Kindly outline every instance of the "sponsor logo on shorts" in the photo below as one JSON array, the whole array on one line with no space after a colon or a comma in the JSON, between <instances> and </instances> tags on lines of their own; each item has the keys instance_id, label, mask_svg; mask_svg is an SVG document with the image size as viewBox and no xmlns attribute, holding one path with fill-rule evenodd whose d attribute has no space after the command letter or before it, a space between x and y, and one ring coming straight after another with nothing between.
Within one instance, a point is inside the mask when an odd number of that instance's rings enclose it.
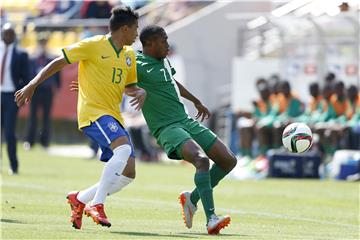
<instances>
[{"instance_id":1,"label":"sponsor logo on shorts","mask_svg":"<svg viewBox=\"0 0 360 240\"><path fill-rule=\"evenodd\" d=\"M113 132L117 132L118 131L118 127L116 123L114 122L109 122L108 125L109 129Z\"/></svg>"}]
</instances>

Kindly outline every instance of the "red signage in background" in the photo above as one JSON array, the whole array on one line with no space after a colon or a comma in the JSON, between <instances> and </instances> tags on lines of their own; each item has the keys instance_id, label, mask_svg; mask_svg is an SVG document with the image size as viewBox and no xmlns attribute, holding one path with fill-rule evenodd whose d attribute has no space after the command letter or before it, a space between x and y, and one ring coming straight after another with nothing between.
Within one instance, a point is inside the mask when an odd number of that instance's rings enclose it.
<instances>
[{"instance_id":1,"label":"red signage in background","mask_svg":"<svg viewBox=\"0 0 360 240\"><path fill-rule=\"evenodd\" d=\"M354 64L347 64L345 68L345 71L346 75L351 76L352 76L356 75L358 70L356 65Z\"/></svg>"},{"instance_id":2,"label":"red signage in background","mask_svg":"<svg viewBox=\"0 0 360 240\"><path fill-rule=\"evenodd\" d=\"M60 73L61 84L61 88L57 90L57 91L54 97L53 102L51 113L52 120L53 119L77 120L77 92L71 92L69 86L71 81L77 81L78 73L77 75L78 65L76 64L72 64L66 66ZM20 117L28 117L29 111L29 103L27 105L21 108L19 112Z\"/></svg>"},{"instance_id":3,"label":"red signage in background","mask_svg":"<svg viewBox=\"0 0 360 240\"><path fill-rule=\"evenodd\" d=\"M304 73L307 75L312 75L316 74L317 70L317 66L314 64L306 64L304 68Z\"/></svg>"}]
</instances>

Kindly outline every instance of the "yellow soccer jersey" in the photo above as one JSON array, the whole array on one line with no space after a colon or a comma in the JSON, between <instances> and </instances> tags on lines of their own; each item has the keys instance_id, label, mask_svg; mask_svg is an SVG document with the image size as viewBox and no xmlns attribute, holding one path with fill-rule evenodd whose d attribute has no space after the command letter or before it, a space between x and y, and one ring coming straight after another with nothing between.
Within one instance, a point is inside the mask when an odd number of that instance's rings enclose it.
<instances>
[{"instance_id":1,"label":"yellow soccer jersey","mask_svg":"<svg viewBox=\"0 0 360 240\"><path fill-rule=\"evenodd\" d=\"M79 88L77 109L79 129L89 125L103 115L109 115L115 118L124 126L124 122L120 112L120 106L125 86L137 83L135 54L130 46L125 46L121 49L117 50L109 35L100 35L85 39L62 50L65 59L69 63L79 62L78 71L78 76Z\"/></svg>"}]
</instances>

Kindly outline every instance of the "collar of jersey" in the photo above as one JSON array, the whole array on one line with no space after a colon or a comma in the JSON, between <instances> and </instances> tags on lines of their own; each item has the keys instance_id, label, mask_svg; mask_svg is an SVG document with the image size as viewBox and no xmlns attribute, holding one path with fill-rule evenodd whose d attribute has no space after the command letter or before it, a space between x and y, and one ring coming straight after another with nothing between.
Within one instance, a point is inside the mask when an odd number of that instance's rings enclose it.
<instances>
[{"instance_id":1,"label":"collar of jersey","mask_svg":"<svg viewBox=\"0 0 360 240\"><path fill-rule=\"evenodd\" d=\"M162 60L158 60L158 59L152 57L145 54L141 51L138 51L138 55L139 54L144 58L153 62L159 63L163 63L163 58Z\"/></svg>"},{"instance_id":2,"label":"collar of jersey","mask_svg":"<svg viewBox=\"0 0 360 240\"><path fill-rule=\"evenodd\" d=\"M111 36L108 36L108 40L115 51L117 55L118 59L120 54L120 53L122 49L123 48L117 49L116 48L116 47L113 42Z\"/></svg>"}]
</instances>

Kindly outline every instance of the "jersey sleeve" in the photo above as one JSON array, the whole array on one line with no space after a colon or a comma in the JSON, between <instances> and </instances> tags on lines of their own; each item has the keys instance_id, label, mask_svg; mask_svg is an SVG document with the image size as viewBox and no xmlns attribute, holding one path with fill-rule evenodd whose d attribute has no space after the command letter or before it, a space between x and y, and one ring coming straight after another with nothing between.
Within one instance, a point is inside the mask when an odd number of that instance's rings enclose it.
<instances>
[{"instance_id":1,"label":"jersey sleeve","mask_svg":"<svg viewBox=\"0 0 360 240\"><path fill-rule=\"evenodd\" d=\"M91 39L85 39L81 41L71 45L62 49L62 54L63 52L64 57L69 64L80 61L81 60L85 60L89 58L91 52L92 44L92 43Z\"/></svg>"},{"instance_id":2,"label":"jersey sleeve","mask_svg":"<svg viewBox=\"0 0 360 240\"><path fill-rule=\"evenodd\" d=\"M135 84L138 82L137 77L137 67L135 55L134 51L131 51L130 60L131 58L131 64L130 71L127 77L126 81L125 86Z\"/></svg>"}]
</instances>

